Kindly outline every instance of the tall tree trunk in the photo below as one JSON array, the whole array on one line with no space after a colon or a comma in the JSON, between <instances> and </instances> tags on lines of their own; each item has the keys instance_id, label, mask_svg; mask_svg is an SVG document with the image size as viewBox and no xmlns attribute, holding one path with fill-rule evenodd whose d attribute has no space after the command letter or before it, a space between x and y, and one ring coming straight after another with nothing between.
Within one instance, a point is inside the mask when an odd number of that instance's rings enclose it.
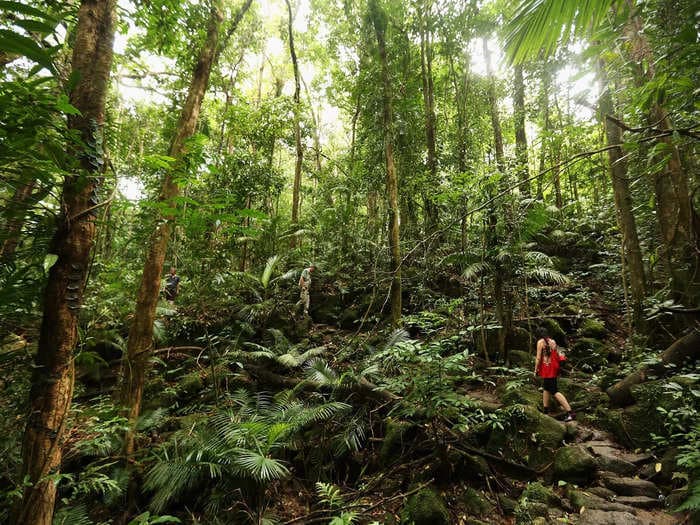
<instances>
[{"instance_id":1,"label":"tall tree trunk","mask_svg":"<svg viewBox=\"0 0 700 525\"><path fill-rule=\"evenodd\" d=\"M386 14L378 4L376 0L370 0L368 6L377 41L380 61L383 90L383 123L386 170L386 181L389 222L389 241L392 279L390 291L391 311L391 323L396 326L400 323L402 306L401 287L401 257L400 250L398 188L398 179L395 169L393 153L393 124L392 91L386 47L385 34L387 23Z\"/></svg>"},{"instance_id":2,"label":"tall tree trunk","mask_svg":"<svg viewBox=\"0 0 700 525\"><path fill-rule=\"evenodd\" d=\"M531 194L528 165L527 139L525 125L524 83L522 65L519 64L514 66L514 121L516 149L517 174L521 182L520 189L525 197L529 198Z\"/></svg>"},{"instance_id":3,"label":"tall tree trunk","mask_svg":"<svg viewBox=\"0 0 700 525\"><path fill-rule=\"evenodd\" d=\"M28 210L34 188L36 184L36 179L30 179L29 181L21 183L6 206L3 215L5 215L5 222L3 226L2 241L0 245L0 263L7 264L13 262L15 252L21 238L21 232L25 222L25 217Z\"/></svg>"},{"instance_id":4,"label":"tall tree trunk","mask_svg":"<svg viewBox=\"0 0 700 525\"><path fill-rule=\"evenodd\" d=\"M296 153L295 168L292 199L292 218L291 216L292 227L296 230L299 221L301 180L302 172L303 152L301 140L300 115L300 77L297 56L295 51L292 22L293 22L291 5L290 0L285 0L288 11L288 29L289 47L293 68L295 82L294 101L294 133ZM297 235L291 235L291 248L297 247Z\"/></svg>"},{"instance_id":5,"label":"tall tree trunk","mask_svg":"<svg viewBox=\"0 0 700 525\"><path fill-rule=\"evenodd\" d=\"M545 170L546 162L551 140L548 135L551 133L551 124L549 102L550 104L551 73L547 68L547 64L543 64L541 82L540 105L542 113L542 125L540 145L539 171L537 178L537 197L540 201L544 199L543 190L544 183L542 174Z\"/></svg>"},{"instance_id":6,"label":"tall tree trunk","mask_svg":"<svg viewBox=\"0 0 700 525\"><path fill-rule=\"evenodd\" d=\"M499 188L504 203L499 214L496 208L497 204L492 204L488 212L489 242L488 248L493 253L503 241L498 238L497 227L497 215L501 215L505 224L505 230L509 236L513 225L513 216L510 202L507 195L509 184L505 166L502 132L499 119L494 77L491 67L490 54L486 38L483 38L483 45L487 74L489 81L487 91L494 137L497 168L500 173ZM494 297L496 305L496 313L500 326L498 338L499 354L503 359L507 361L507 338L512 330L512 295L509 291L510 268L500 262L499 257L494 257Z\"/></svg>"},{"instance_id":7,"label":"tall tree trunk","mask_svg":"<svg viewBox=\"0 0 700 525\"><path fill-rule=\"evenodd\" d=\"M635 218L633 212L633 204L627 176L627 164L624 153L621 147L616 147L608 150L609 167L618 219L622 237L626 264L629 278L632 301L633 318L636 326L640 329L643 318L643 303L646 293L643 259L639 242ZM611 146L622 143L622 136L620 128L604 117L615 113L612 96L608 85L607 74L604 62L599 61L599 72L601 79L601 92L599 102L601 116L604 126L607 146Z\"/></svg>"},{"instance_id":8,"label":"tall tree trunk","mask_svg":"<svg viewBox=\"0 0 700 525\"><path fill-rule=\"evenodd\" d=\"M671 135L658 140L666 146L657 157L669 156L663 168L656 173L653 178L655 191L657 215L662 238L661 256L670 277L673 296L677 301L694 304L700 293L700 278L698 270L699 260L697 256L698 246L697 233L694 229L688 178L682 166L680 155ZM650 44L644 32L644 24L634 4L628 0L631 14L627 29L631 32L633 59L638 62L641 76L647 81L653 81L655 77L655 58ZM648 116L648 124L662 132L673 129L668 113L657 101L652 107Z\"/></svg>"},{"instance_id":9,"label":"tall tree trunk","mask_svg":"<svg viewBox=\"0 0 700 525\"><path fill-rule=\"evenodd\" d=\"M171 233L172 216L167 216L158 224L150 239L138 295L134 319L130 328L121 394L122 405L127 408L129 427L125 440L125 453L128 457L133 456L135 425L139 415L148 362L153 343L153 327L160 286L161 275L168 243ZM170 208L175 206L173 201L180 191L173 174L187 152L185 146L187 140L194 134L211 72L223 46L219 44L221 26L223 17L221 4L218 0L212 7L207 27L206 38L195 66L187 97L180 117L175 136L170 146L169 155L176 159L175 166L166 174L161 191L160 201L167 203ZM228 33L230 36L253 1L247 0L237 14Z\"/></svg>"},{"instance_id":10,"label":"tall tree trunk","mask_svg":"<svg viewBox=\"0 0 700 525\"><path fill-rule=\"evenodd\" d=\"M62 211L50 250L59 257L50 270L48 282L44 295L44 310L30 396L30 411L22 447L23 464L20 479L28 479L29 485L24 488L22 499L18 506L14 523L21 525L51 525L56 495L56 483L47 477L60 472L65 424L73 393L74 375L73 349L77 340L77 326L96 229L95 207L98 203L97 190L104 163L102 131L105 104L113 53L115 0L83 0L80 5L72 61L72 71L79 80L70 96L70 103L81 112L68 118L68 127L79 132L84 147L77 146L76 156L81 160L78 172L65 178L61 203Z\"/></svg>"},{"instance_id":11,"label":"tall tree trunk","mask_svg":"<svg viewBox=\"0 0 700 525\"><path fill-rule=\"evenodd\" d=\"M437 206L431 197L438 185L437 168L436 133L436 118L434 104L434 85L432 69L432 48L431 37L432 33L431 20L431 1L427 0L424 5L424 10L420 13L421 19L420 28L421 50L421 74L423 90L425 121L425 128L427 152L428 188L424 192L424 202L427 227L426 231L430 233L435 232L439 226L439 212Z\"/></svg>"}]
</instances>

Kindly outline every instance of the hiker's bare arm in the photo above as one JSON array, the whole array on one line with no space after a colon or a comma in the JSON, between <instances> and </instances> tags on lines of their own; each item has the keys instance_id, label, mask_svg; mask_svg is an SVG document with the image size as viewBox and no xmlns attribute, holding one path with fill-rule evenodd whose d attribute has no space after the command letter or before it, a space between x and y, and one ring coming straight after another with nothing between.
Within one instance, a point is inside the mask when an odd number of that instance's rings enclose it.
<instances>
[{"instance_id":1,"label":"hiker's bare arm","mask_svg":"<svg viewBox=\"0 0 700 525\"><path fill-rule=\"evenodd\" d=\"M544 346L544 342L545 341L541 340L537 342L537 348L535 364L535 373L536 375L540 364L542 355L542 351Z\"/></svg>"}]
</instances>

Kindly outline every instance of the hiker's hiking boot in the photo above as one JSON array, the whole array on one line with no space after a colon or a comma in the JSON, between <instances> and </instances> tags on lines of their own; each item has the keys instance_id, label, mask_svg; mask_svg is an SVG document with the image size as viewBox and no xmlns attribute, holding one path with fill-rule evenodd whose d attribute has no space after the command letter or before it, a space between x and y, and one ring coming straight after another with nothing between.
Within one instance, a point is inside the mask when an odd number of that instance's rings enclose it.
<instances>
[{"instance_id":1,"label":"hiker's hiking boot","mask_svg":"<svg viewBox=\"0 0 700 525\"><path fill-rule=\"evenodd\" d=\"M564 420L564 422L568 422L573 421L576 419L576 415L575 412L571 411L572 412L569 412Z\"/></svg>"}]
</instances>

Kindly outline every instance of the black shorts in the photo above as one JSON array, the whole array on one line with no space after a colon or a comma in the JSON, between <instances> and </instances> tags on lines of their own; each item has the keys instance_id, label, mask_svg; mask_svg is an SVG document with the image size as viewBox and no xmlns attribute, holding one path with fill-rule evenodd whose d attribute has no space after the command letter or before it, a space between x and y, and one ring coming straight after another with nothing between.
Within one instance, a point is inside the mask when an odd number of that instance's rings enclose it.
<instances>
[{"instance_id":1,"label":"black shorts","mask_svg":"<svg viewBox=\"0 0 700 525\"><path fill-rule=\"evenodd\" d=\"M174 301L177 296L177 291L173 289L165 288L164 291L164 295L166 300L170 301Z\"/></svg>"},{"instance_id":2,"label":"black shorts","mask_svg":"<svg viewBox=\"0 0 700 525\"><path fill-rule=\"evenodd\" d=\"M554 395L558 392L557 382L557 378L556 377L554 378L543 378L543 386L544 390L549 392Z\"/></svg>"}]
</instances>

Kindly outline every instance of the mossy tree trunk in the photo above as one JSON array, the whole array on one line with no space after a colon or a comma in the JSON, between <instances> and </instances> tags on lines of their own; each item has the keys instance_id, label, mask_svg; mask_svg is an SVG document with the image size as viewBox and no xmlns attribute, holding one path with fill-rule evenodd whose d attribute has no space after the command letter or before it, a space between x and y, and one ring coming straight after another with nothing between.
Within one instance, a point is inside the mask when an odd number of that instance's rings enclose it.
<instances>
[{"instance_id":1,"label":"mossy tree trunk","mask_svg":"<svg viewBox=\"0 0 700 525\"><path fill-rule=\"evenodd\" d=\"M389 242L392 280L390 287L391 321L395 326L400 323L402 306L401 287L401 257L399 241L399 215L398 192L398 179L395 168L393 150L393 124L392 91L387 53L385 36L387 24L386 14L378 4L376 0L370 0L368 8L377 41L381 72L381 78L383 89L383 125L386 173L386 182L389 222Z\"/></svg>"},{"instance_id":2,"label":"mossy tree trunk","mask_svg":"<svg viewBox=\"0 0 700 525\"><path fill-rule=\"evenodd\" d=\"M113 51L116 0L83 0L80 5L72 59L72 70L79 80L70 95L70 103L81 112L68 118L68 128L78 132L82 144L74 146L77 160L75 173L66 177L63 185L61 214L50 250L59 257L50 270L44 297L44 309L30 395L30 410L22 447L23 464L20 479L27 478L30 484L25 487L13 521L18 525L51 525L57 484L47 477L60 472L66 418L71 404L74 381L73 350L78 338L77 326L96 230L97 191L104 165L102 129Z\"/></svg>"}]
</instances>

